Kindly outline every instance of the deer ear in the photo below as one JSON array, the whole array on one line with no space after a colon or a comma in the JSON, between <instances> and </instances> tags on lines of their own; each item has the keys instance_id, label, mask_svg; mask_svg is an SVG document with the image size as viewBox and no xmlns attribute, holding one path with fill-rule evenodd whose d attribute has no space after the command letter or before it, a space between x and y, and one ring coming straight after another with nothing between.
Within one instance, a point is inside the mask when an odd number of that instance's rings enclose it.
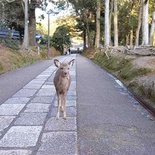
<instances>
[{"instance_id":1,"label":"deer ear","mask_svg":"<svg viewBox=\"0 0 155 155\"><path fill-rule=\"evenodd\" d=\"M70 67L73 66L73 65L75 61L75 59L72 59L68 64Z\"/></svg>"},{"instance_id":2,"label":"deer ear","mask_svg":"<svg viewBox=\"0 0 155 155\"><path fill-rule=\"evenodd\" d=\"M59 68L60 68L60 64L59 60L55 59L54 62L55 66Z\"/></svg>"}]
</instances>

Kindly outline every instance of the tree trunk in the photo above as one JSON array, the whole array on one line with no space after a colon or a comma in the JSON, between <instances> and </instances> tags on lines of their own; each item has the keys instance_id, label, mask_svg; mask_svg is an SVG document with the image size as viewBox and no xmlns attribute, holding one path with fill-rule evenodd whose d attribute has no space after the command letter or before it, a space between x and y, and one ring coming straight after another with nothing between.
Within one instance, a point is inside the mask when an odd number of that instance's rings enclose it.
<instances>
[{"instance_id":1,"label":"tree trunk","mask_svg":"<svg viewBox=\"0 0 155 155\"><path fill-rule=\"evenodd\" d=\"M149 0L143 0L143 9L142 24L142 45L148 45L149 43L149 30L148 15L148 8Z\"/></svg>"},{"instance_id":2,"label":"tree trunk","mask_svg":"<svg viewBox=\"0 0 155 155\"><path fill-rule=\"evenodd\" d=\"M114 46L118 46L118 23L117 10L117 0L114 0Z\"/></svg>"},{"instance_id":3,"label":"tree trunk","mask_svg":"<svg viewBox=\"0 0 155 155\"><path fill-rule=\"evenodd\" d=\"M135 45L138 46L139 46L139 36L142 22L142 3L140 2L139 14L138 19L138 26L136 30L136 34Z\"/></svg>"},{"instance_id":4,"label":"tree trunk","mask_svg":"<svg viewBox=\"0 0 155 155\"><path fill-rule=\"evenodd\" d=\"M101 7L100 9L101 5L100 7L101 3L100 5L100 0L97 0L97 5L96 18L96 33L95 44L95 48L99 48L100 46L100 13Z\"/></svg>"},{"instance_id":5,"label":"tree trunk","mask_svg":"<svg viewBox=\"0 0 155 155\"><path fill-rule=\"evenodd\" d=\"M105 0L105 31L104 29L105 33L105 34L104 38L105 37L104 39L105 43L104 41L104 46L109 46L110 42L110 35L109 22L109 0Z\"/></svg>"},{"instance_id":6,"label":"tree trunk","mask_svg":"<svg viewBox=\"0 0 155 155\"><path fill-rule=\"evenodd\" d=\"M130 45L132 48L133 44L133 30L130 30Z\"/></svg>"},{"instance_id":7,"label":"tree trunk","mask_svg":"<svg viewBox=\"0 0 155 155\"><path fill-rule=\"evenodd\" d=\"M129 45L129 35L126 35L126 45Z\"/></svg>"},{"instance_id":8,"label":"tree trunk","mask_svg":"<svg viewBox=\"0 0 155 155\"><path fill-rule=\"evenodd\" d=\"M24 49L28 49L29 45L29 41L28 28L28 0L25 0L25 24L24 37L22 47Z\"/></svg>"},{"instance_id":9,"label":"tree trunk","mask_svg":"<svg viewBox=\"0 0 155 155\"><path fill-rule=\"evenodd\" d=\"M88 41L87 39L88 43L88 48L92 47L91 46L91 39L90 35L89 26L88 19L86 18L85 17L86 21L86 27L87 37Z\"/></svg>"},{"instance_id":10,"label":"tree trunk","mask_svg":"<svg viewBox=\"0 0 155 155\"><path fill-rule=\"evenodd\" d=\"M88 48L92 47L91 46L91 41L89 28L88 23L87 24L87 32L86 30L87 34L86 32L87 36Z\"/></svg>"},{"instance_id":11,"label":"tree trunk","mask_svg":"<svg viewBox=\"0 0 155 155\"><path fill-rule=\"evenodd\" d=\"M36 45L36 41L35 37L36 33L36 24L35 11L35 7L32 6L32 4L30 4L31 6L29 10L29 45L34 46Z\"/></svg>"},{"instance_id":12,"label":"tree trunk","mask_svg":"<svg viewBox=\"0 0 155 155\"><path fill-rule=\"evenodd\" d=\"M110 37L109 35L110 39L110 44L109 42L110 46L113 46L113 43L111 39L111 26L112 24L111 25L112 21L113 10L114 0L111 0L110 10L109 17L109 33Z\"/></svg>"},{"instance_id":13,"label":"tree trunk","mask_svg":"<svg viewBox=\"0 0 155 155\"><path fill-rule=\"evenodd\" d=\"M150 33L150 45L153 45L153 41L155 29L155 12L153 12L152 17L152 23Z\"/></svg>"},{"instance_id":14,"label":"tree trunk","mask_svg":"<svg viewBox=\"0 0 155 155\"><path fill-rule=\"evenodd\" d=\"M84 46L84 51L87 47L86 42L86 29L84 28L83 34Z\"/></svg>"}]
</instances>

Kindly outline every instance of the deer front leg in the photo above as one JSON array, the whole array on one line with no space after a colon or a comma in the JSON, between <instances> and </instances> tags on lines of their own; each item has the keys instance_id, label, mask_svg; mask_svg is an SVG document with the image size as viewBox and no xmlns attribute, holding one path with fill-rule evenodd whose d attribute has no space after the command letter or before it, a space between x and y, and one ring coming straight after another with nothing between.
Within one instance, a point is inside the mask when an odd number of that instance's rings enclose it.
<instances>
[{"instance_id":1,"label":"deer front leg","mask_svg":"<svg viewBox=\"0 0 155 155\"><path fill-rule=\"evenodd\" d=\"M60 95L56 96L58 97L58 103L57 114L56 118L57 116L57 119L59 119L60 113L61 101L61 96Z\"/></svg>"},{"instance_id":2,"label":"deer front leg","mask_svg":"<svg viewBox=\"0 0 155 155\"><path fill-rule=\"evenodd\" d=\"M66 95L63 95L62 97L62 101L63 113L63 119L66 119Z\"/></svg>"}]
</instances>

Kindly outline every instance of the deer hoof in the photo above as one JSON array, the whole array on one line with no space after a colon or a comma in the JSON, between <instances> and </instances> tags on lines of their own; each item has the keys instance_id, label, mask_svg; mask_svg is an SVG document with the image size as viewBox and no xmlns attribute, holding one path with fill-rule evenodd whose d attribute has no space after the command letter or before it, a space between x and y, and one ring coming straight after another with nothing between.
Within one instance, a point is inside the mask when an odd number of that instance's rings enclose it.
<instances>
[{"instance_id":1,"label":"deer hoof","mask_svg":"<svg viewBox=\"0 0 155 155\"><path fill-rule=\"evenodd\" d=\"M64 120L66 120L66 117L63 117Z\"/></svg>"},{"instance_id":2,"label":"deer hoof","mask_svg":"<svg viewBox=\"0 0 155 155\"><path fill-rule=\"evenodd\" d=\"M59 115L56 116L57 120L59 119Z\"/></svg>"},{"instance_id":3,"label":"deer hoof","mask_svg":"<svg viewBox=\"0 0 155 155\"><path fill-rule=\"evenodd\" d=\"M65 116L64 114L63 119L66 120L66 115Z\"/></svg>"}]
</instances>

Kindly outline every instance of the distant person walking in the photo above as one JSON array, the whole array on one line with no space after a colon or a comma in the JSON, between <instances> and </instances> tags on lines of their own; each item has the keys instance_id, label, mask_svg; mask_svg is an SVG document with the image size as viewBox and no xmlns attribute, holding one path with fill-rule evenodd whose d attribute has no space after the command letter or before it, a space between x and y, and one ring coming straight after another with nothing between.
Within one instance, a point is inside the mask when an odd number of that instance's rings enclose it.
<instances>
[{"instance_id":1,"label":"distant person walking","mask_svg":"<svg viewBox=\"0 0 155 155\"><path fill-rule=\"evenodd\" d=\"M69 47L68 52L69 50L69 54L71 54L71 51Z\"/></svg>"}]
</instances>

